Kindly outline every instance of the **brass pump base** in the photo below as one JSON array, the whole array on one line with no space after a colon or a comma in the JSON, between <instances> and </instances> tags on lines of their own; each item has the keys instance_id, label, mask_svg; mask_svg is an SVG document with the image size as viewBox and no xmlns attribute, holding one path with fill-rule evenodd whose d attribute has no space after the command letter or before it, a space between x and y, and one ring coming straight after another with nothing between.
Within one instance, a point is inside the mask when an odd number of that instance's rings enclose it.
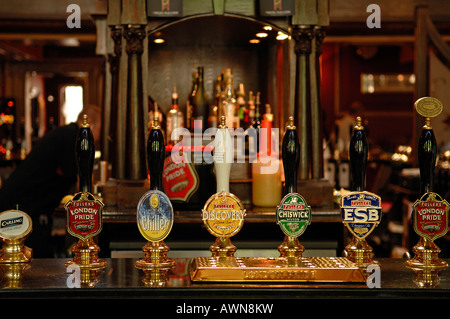
<instances>
[{"instance_id":1,"label":"brass pump base","mask_svg":"<svg viewBox=\"0 0 450 319\"><path fill-rule=\"evenodd\" d=\"M421 236L417 245L413 247L414 257L410 259L405 262L407 267L414 269L424 269L435 270L442 269L448 267L448 263L440 259L439 259L438 255L441 251L437 245L433 242Z\"/></svg>"},{"instance_id":2,"label":"brass pump base","mask_svg":"<svg viewBox=\"0 0 450 319\"><path fill-rule=\"evenodd\" d=\"M167 257L167 253L168 253L170 249L163 241L155 242L148 241L146 245L141 249L144 253L144 258L140 260L136 261L135 266L140 269L159 268L170 268L174 266L175 262Z\"/></svg>"},{"instance_id":3,"label":"brass pump base","mask_svg":"<svg viewBox=\"0 0 450 319\"><path fill-rule=\"evenodd\" d=\"M23 242L25 238L19 238L21 239L4 240L3 249L0 250L0 264L19 263L29 263L32 259L32 249L26 246L25 246Z\"/></svg>"},{"instance_id":4,"label":"brass pump base","mask_svg":"<svg viewBox=\"0 0 450 319\"><path fill-rule=\"evenodd\" d=\"M230 237L217 237L215 242L210 246L210 250L212 254L212 257L233 257L235 252L236 252L236 246L231 243Z\"/></svg>"},{"instance_id":5,"label":"brass pump base","mask_svg":"<svg viewBox=\"0 0 450 319\"><path fill-rule=\"evenodd\" d=\"M31 263L7 263L3 264L0 264L0 273L4 281L0 284L0 288L4 288L17 289L22 288L22 280L26 271L31 267Z\"/></svg>"},{"instance_id":6,"label":"brass pump base","mask_svg":"<svg viewBox=\"0 0 450 319\"><path fill-rule=\"evenodd\" d=\"M280 257L285 257L289 258L290 257L301 258L303 253L305 249L300 243L298 239L298 237L285 236L284 240L280 246L279 245L278 250L280 253Z\"/></svg>"},{"instance_id":7,"label":"brass pump base","mask_svg":"<svg viewBox=\"0 0 450 319\"><path fill-rule=\"evenodd\" d=\"M66 262L65 265L66 267L73 264L77 264L80 268L91 269L99 269L107 267L107 262L103 260L98 258L98 253L101 249L95 244L94 239L90 238L86 240L80 240L73 249L74 254L74 258L71 260Z\"/></svg>"},{"instance_id":8,"label":"brass pump base","mask_svg":"<svg viewBox=\"0 0 450 319\"><path fill-rule=\"evenodd\" d=\"M439 275L440 269L419 269L415 268L414 270L413 268L414 276L413 282L420 288L434 288L438 286L440 282L440 278Z\"/></svg>"},{"instance_id":9,"label":"brass pump base","mask_svg":"<svg viewBox=\"0 0 450 319\"><path fill-rule=\"evenodd\" d=\"M164 287L166 286L168 281L169 281L169 272L170 268L149 268L145 269L142 269L144 273L144 276L142 280L146 287Z\"/></svg>"},{"instance_id":10,"label":"brass pump base","mask_svg":"<svg viewBox=\"0 0 450 319\"><path fill-rule=\"evenodd\" d=\"M364 267L377 262L372 259L374 255L372 248L366 241L365 239L359 239L354 236L350 243L345 247L344 256L346 257L360 267Z\"/></svg>"}]
</instances>

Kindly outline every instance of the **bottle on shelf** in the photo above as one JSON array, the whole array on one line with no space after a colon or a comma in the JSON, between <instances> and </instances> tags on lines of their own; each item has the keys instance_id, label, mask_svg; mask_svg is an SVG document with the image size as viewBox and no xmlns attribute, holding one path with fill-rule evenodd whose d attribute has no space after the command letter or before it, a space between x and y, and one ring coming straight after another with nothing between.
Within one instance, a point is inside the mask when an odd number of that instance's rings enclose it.
<instances>
[{"instance_id":1,"label":"bottle on shelf","mask_svg":"<svg viewBox=\"0 0 450 319\"><path fill-rule=\"evenodd\" d=\"M206 93L204 86L204 69L202 65L197 68L198 77L197 75L197 88L192 97L191 105L192 109L191 128L192 129L200 128L200 124L203 132L208 126L208 121L210 106ZM193 127L195 123L196 127Z\"/></svg>"},{"instance_id":2,"label":"bottle on shelf","mask_svg":"<svg viewBox=\"0 0 450 319\"><path fill-rule=\"evenodd\" d=\"M276 147L275 140L275 135L272 135L272 131L273 125L272 121L265 118L261 120L260 136L258 136L260 140L259 147L259 155L262 156L270 156L274 155L272 153L276 154L278 151Z\"/></svg>"},{"instance_id":3,"label":"bottle on shelf","mask_svg":"<svg viewBox=\"0 0 450 319\"><path fill-rule=\"evenodd\" d=\"M255 131L256 140L253 142L256 143L252 146L256 149L256 153L259 153L260 149L259 150L260 144L259 140L260 138L260 134L261 122L259 108L260 110L260 92L257 92L254 108L255 112L254 118L252 123L251 126ZM251 152L250 155L252 155Z\"/></svg>"},{"instance_id":4,"label":"bottle on shelf","mask_svg":"<svg viewBox=\"0 0 450 319\"><path fill-rule=\"evenodd\" d=\"M259 129L261 133L258 137L260 140L256 161L252 163L252 201L254 206L269 207L274 207L278 205L281 200L282 186L281 177L281 162L278 155L278 149L275 149L272 145L272 122L267 120L262 120Z\"/></svg>"},{"instance_id":5,"label":"bottle on shelf","mask_svg":"<svg viewBox=\"0 0 450 319\"><path fill-rule=\"evenodd\" d=\"M253 91L249 91L248 105L247 110L247 114L245 124L245 129L248 134L245 139L246 149L246 154L250 156L250 159L255 159L257 152L256 146L257 148L257 136L255 130L252 125L255 117L255 106L254 104L255 98L253 94Z\"/></svg>"},{"instance_id":6,"label":"bottle on shelf","mask_svg":"<svg viewBox=\"0 0 450 319\"><path fill-rule=\"evenodd\" d=\"M191 126L192 108L192 104L193 96L194 96L197 89L197 79L198 75L196 71L192 73L191 82L191 88L186 104L186 128L190 130L191 130Z\"/></svg>"},{"instance_id":7,"label":"bottle on shelf","mask_svg":"<svg viewBox=\"0 0 450 319\"><path fill-rule=\"evenodd\" d=\"M218 119L219 119L221 115L221 111L219 105L220 105L221 95L221 78L220 76L216 78L216 80L214 84L214 92L213 90L214 102L211 106L208 121L208 127L212 127L214 128L218 127Z\"/></svg>"},{"instance_id":8,"label":"bottle on shelf","mask_svg":"<svg viewBox=\"0 0 450 319\"><path fill-rule=\"evenodd\" d=\"M271 108L270 104L265 104L265 113L263 115L263 120L270 121L272 124L273 122L273 113L271 112Z\"/></svg>"},{"instance_id":9,"label":"bottle on shelf","mask_svg":"<svg viewBox=\"0 0 450 319\"><path fill-rule=\"evenodd\" d=\"M180 138L172 137L172 133L175 129L184 127L184 116L179 107L178 96L176 89L176 85L174 85L172 96L172 103L171 108L168 113L166 119L166 135L168 143L174 145L181 140Z\"/></svg>"},{"instance_id":10,"label":"bottle on shelf","mask_svg":"<svg viewBox=\"0 0 450 319\"><path fill-rule=\"evenodd\" d=\"M256 129L258 129L261 127L260 108L261 103L260 100L260 92L257 92L255 104L255 115L252 123L252 127Z\"/></svg>"},{"instance_id":11,"label":"bottle on shelf","mask_svg":"<svg viewBox=\"0 0 450 319\"><path fill-rule=\"evenodd\" d=\"M245 95L244 84L240 82L237 95L238 115L239 122L237 127L245 128L245 121L244 123L246 110L245 99Z\"/></svg>"},{"instance_id":12,"label":"bottle on shelf","mask_svg":"<svg viewBox=\"0 0 450 319\"><path fill-rule=\"evenodd\" d=\"M244 129L247 129L251 127L254 117L255 112L254 101L254 96L252 91L249 91L249 97L248 95L247 105L244 116Z\"/></svg>"},{"instance_id":13,"label":"bottle on shelf","mask_svg":"<svg viewBox=\"0 0 450 319\"><path fill-rule=\"evenodd\" d=\"M271 129L273 126L273 119L274 117L271 109L271 105L269 104L265 104L265 112L263 115L262 125L268 125ZM276 151L279 146L279 140L277 140L278 135L277 135L275 131L271 130L271 133L269 137L269 144L272 149ZM263 122L267 122L269 124L263 124Z\"/></svg>"},{"instance_id":14,"label":"bottle on shelf","mask_svg":"<svg viewBox=\"0 0 450 319\"><path fill-rule=\"evenodd\" d=\"M223 114L226 118L226 126L229 128L235 128L236 98L235 92L233 86L233 76L230 69L227 69L224 75L224 92L223 90L221 105Z\"/></svg>"},{"instance_id":15,"label":"bottle on shelf","mask_svg":"<svg viewBox=\"0 0 450 319\"><path fill-rule=\"evenodd\" d=\"M249 91L248 108L248 116L246 124L247 128L251 126L252 126L255 116L255 98L253 94L253 91Z\"/></svg>"},{"instance_id":16,"label":"bottle on shelf","mask_svg":"<svg viewBox=\"0 0 450 319\"><path fill-rule=\"evenodd\" d=\"M220 104L222 91L222 76L218 76L216 79L214 86L214 91L213 93L214 97L214 101L217 106L221 105ZM219 111L218 113L219 119L222 114L220 114L220 108L217 110Z\"/></svg>"}]
</instances>

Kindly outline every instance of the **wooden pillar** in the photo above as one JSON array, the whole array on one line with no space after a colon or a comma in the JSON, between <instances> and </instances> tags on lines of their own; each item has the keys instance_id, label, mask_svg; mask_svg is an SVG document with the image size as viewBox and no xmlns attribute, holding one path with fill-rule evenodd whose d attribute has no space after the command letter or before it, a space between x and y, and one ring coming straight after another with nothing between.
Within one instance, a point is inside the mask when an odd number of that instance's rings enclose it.
<instances>
[{"instance_id":1,"label":"wooden pillar","mask_svg":"<svg viewBox=\"0 0 450 319\"><path fill-rule=\"evenodd\" d=\"M144 41L146 37L147 14L146 13L146 0L122 0L121 23L123 26L123 35L126 40L127 68L127 83L126 88L127 92L125 120L126 118L126 125L123 151L125 154L124 178L130 180L143 180L148 177L146 159L145 139L147 128L146 117L144 113L144 84L142 56L144 51ZM145 109L147 109L147 103L145 103Z\"/></svg>"},{"instance_id":2,"label":"wooden pillar","mask_svg":"<svg viewBox=\"0 0 450 319\"><path fill-rule=\"evenodd\" d=\"M300 150L299 179L304 180L313 179L317 180L323 178L323 123L321 102L320 95L320 59L322 42L325 35L324 27L329 24L328 5L328 0L296 0L296 13L292 18L292 37L295 41L294 46L294 51L296 56L295 71L295 81L294 114L300 141Z\"/></svg>"},{"instance_id":3,"label":"wooden pillar","mask_svg":"<svg viewBox=\"0 0 450 319\"><path fill-rule=\"evenodd\" d=\"M97 97L97 101L93 103L101 107L102 111L102 126L101 143L102 160L110 161L110 146L109 139L111 111L111 88L110 65L108 61L111 54L111 42L108 24L107 23L107 12L92 14L96 27L96 34L97 38L96 43L96 54L103 57L104 68L101 75L95 74L89 77L89 88L92 89L95 87L90 85L99 81L99 77L103 79L103 85L99 86L97 92L93 93L91 90L90 101ZM97 104L99 95L102 97L102 103Z\"/></svg>"},{"instance_id":4,"label":"wooden pillar","mask_svg":"<svg viewBox=\"0 0 450 319\"><path fill-rule=\"evenodd\" d=\"M299 173L299 179L309 179L309 158L310 154L309 149L309 138L310 100L310 80L309 71L310 61L309 57L311 53L311 43L313 36L313 30L311 27L303 26L295 26L292 32L292 36L295 42L294 50L296 55L296 70L295 99L294 116L297 123L296 125L299 131L300 152Z\"/></svg>"},{"instance_id":5,"label":"wooden pillar","mask_svg":"<svg viewBox=\"0 0 450 319\"><path fill-rule=\"evenodd\" d=\"M112 166L112 177L119 179L124 179L124 158L122 150L123 150L123 138L120 137L124 135L120 132L124 132L123 118L119 116L120 94L120 80L121 72L120 64L122 53L122 26L113 26L111 29L111 36L114 42L114 53L108 56L108 61L110 65L111 83L111 108L109 122L109 137L107 142L109 146L110 155L109 160Z\"/></svg>"},{"instance_id":6,"label":"wooden pillar","mask_svg":"<svg viewBox=\"0 0 450 319\"><path fill-rule=\"evenodd\" d=\"M110 155L108 159L112 165L112 177L116 179L143 180L147 178L147 171L145 143L145 139L147 132L147 115L145 111L147 107L146 99L144 99L146 82L147 77L143 70L146 70L146 64L142 64L146 34L147 17L145 0L108 0L108 12L107 19L114 48L108 56L109 67L111 75L111 83L110 98L111 102L110 115L108 122L109 129L108 136L108 147Z\"/></svg>"},{"instance_id":7,"label":"wooden pillar","mask_svg":"<svg viewBox=\"0 0 450 319\"><path fill-rule=\"evenodd\" d=\"M323 28L319 26L314 26L314 37L312 43L312 52L310 56L310 71L311 83L310 87L311 93L311 179L320 179L324 177L323 166L323 118L320 93L321 80L320 57L322 50L322 42L325 35L325 32Z\"/></svg>"},{"instance_id":8,"label":"wooden pillar","mask_svg":"<svg viewBox=\"0 0 450 319\"><path fill-rule=\"evenodd\" d=\"M125 156L125 179L136 180L142 180L147 178L147 172L145 142L145 131L147 128L144 118L143 83L142 65L143 41L146 36L145 27L140 25L127 25L124 30L124 36L127 41L126 50L128 57L127 104L126 119Z\"/></svg>"},{"instance_id":9,"label":"wooden pillar","mask_svg":"<svg viewBox=\"0 0 450 319\"><path fill-rule=\"evenodd\" d=\"M108 0L107 17L107 21L111 46L112 47L108 55L108 59L110 76L110 117L104 120L108 123L107 140L108 158L104 158L110 162L112 167L111 176L116 179L123 179L125 175L125 155L124 151L125 123L124 119L126 104L123 96L126 94L126 90L122 89L126 72L126 61L123 57L123 28L121 24L121 18L122 4L120 0Z\"/></svg>"}]
</instances>

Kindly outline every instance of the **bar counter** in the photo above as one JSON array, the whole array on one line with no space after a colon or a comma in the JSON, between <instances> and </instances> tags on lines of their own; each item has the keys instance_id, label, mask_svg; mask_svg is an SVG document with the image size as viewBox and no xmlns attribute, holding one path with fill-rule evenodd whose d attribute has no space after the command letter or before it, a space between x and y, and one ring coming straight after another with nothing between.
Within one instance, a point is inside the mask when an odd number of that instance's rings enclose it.
<instances>
[{"instance_id":1,"label":"bar counter","mask_svg":"<svg viewBox=\"0 0 450 319\"><path fill-rule=\"evenodd\" d=\"M199 283L189 280L189 265L193 259L185 258L175 258L176 265L164 276L152 276L135 266L136 259L111 258L106 260L108 264L104 269L90 272L89 280L82 280L78 289L71 280L74 275L68 272L64 263L69 259L33 259L30 264L17 264L13 266L2 265L0 299L77 299L92 298L133 299L138 298L184 300L192 299L233 300L267 299L267 300L303 298L312 299L322 298L331 299L353 298L382 299L386 300L399 299L430 298L437 299L450 297L450 271L447 267L436 277L419 275L405 266L405 259L378 258L381 272L380 288L369 288L367 284L362 282L353 283L295 282L282 283L266 282L218 283L204 282Z\"/></svg>"}]
</instances>

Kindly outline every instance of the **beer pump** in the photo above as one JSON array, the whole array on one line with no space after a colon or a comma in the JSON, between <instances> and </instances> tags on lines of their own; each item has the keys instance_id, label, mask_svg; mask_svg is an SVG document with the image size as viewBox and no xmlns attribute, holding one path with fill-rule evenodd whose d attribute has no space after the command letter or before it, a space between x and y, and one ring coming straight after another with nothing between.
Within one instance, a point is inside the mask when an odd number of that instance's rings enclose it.
<instances>
[{"instance_id":1,"label":"beer pump","mask_svg":"<svg viewBox=\"0 0 450 319\"><path fill-rule=\"evenodd\" d=\"M148 242L142 249L145 256L136 262L136 267L142 269L169 269L174 266L174 261L166 256L170 249L163 241L168 236L172 228L174 220L174 214L172 205L169 198L164 192L162 180L162 176L165 154L165 144L158 117L155 115L152 128L149 134L147 142L147 158L150 177L150 190L143 195L138 203L136 216L138 228L141 234ZM162 273L156 272L160 275Z\"/></svg>"},{"instance_id":2,"label":"beer pump","mask_svg":"<svg viewBox=\"0 0 450 319\"><path fill-rule=\"evenodd\" d=\"M213 257L233 257L236 250L236 247L231 242L230 238L239 232L243 225L246 211L242 202L237 196L229 192L229 182L231 166L234 158L234 151L231 136L226 125L226 118L222 115L216 135L214 150L214 162L216 174L216 193L211 196L206 202L202 212L202 219L207 229L216 239L210 249Z\"/></svg>"},{"instance_id":3,"label":"beer pump","mask_svg":"<svg viewBox=\"0 0 450 319\"><path fill-rule=\"evenodd\" d=\"M282 144L282 154L285 179L285 195L276 211L276 217L277 223L281 228L285 236L284 240L278 248L281 257L302 257L304 250L303 245L299 242L298 237L305 231L307 226L311 223L311 208L307 205L306 201L301 195L297 193L297 174L299 165L300 151L300 146L293 118L294 117L290 116Z\"/></svg>"},{"instance_id":4,"label":"beer pump","mask_svg":"<svg viewBox=\"0 0 450 319\"><path fill-rule=\"evenodd\" d=\"M64 264L67 266L74 264L79 266L83 269L100 269L106 267L107 262L98 258L98 253L100 249L94 240L94 236L98 235L102 229L102 211L104 204L95 196L91 193L92 183L92 177L95 153L95 149L94 138L88 122L87 115L84 115L82 124L78 131L75 149L79 180L79 192L70 200L65 205L67 221L67 230L73 236L79 238L78 243L73 247L74 258Z\"/></svg>"},{"instance_id":5,"label":"beer pump","mask_svg":"<svg viewBox=\"0 0 450 319\"><path fill-rule=\"evenodd\" d=\"M382 214L381 207L381 199L378 195L365 191L365 182L368 153L368 144L364 128L361 123L361 118L357 117L350 142L350 150L349 148L351 175L352 191L346 195L341 197L341 213L342 221L353 236L349 244L345 247L344 254L348 259L361 267L374 263L372 249L365 239L374 229L380 223Z\"/></svg>"},{"instance_id":6,"label":"beer pump","mask_svg":"<svg viewBox=\"0 0 450 319\"><path fill-rule=\"evenodd\" d=\"M416 111L425 118L425 124L422 129L418 144L418 158L420 174L420 193L424 195L413 204L413 212L412 216L413 220L414 230L420 237L417 245L413 247L414 257L406 261L406 265L411 268L416 269L439 270L447 267L448 263L438 258L441 249L434 243L434 240L445 235L448 230L448 221L449 203L438 194L433 192L433 174L436 162L437 150L437 145L430 118L439 115L443 109L443 105L438 99L430 97L424 97L419 99L415 103Z\"/></svg>"},{"instance_id":7,"label":"beer pump","mask_svg":"<svg viewBox=\"0 0 450 319\"><path fill-rule=\"evenodd\" d=\"M31 261L33 253L32 249L24 245L24 240L32 233L32 220L30 216L24 212L19 210L8 210L0 213L0 240L2 247L0 250L0 264L10 264L27 263Z\"/></svg>"}]
</instances>

